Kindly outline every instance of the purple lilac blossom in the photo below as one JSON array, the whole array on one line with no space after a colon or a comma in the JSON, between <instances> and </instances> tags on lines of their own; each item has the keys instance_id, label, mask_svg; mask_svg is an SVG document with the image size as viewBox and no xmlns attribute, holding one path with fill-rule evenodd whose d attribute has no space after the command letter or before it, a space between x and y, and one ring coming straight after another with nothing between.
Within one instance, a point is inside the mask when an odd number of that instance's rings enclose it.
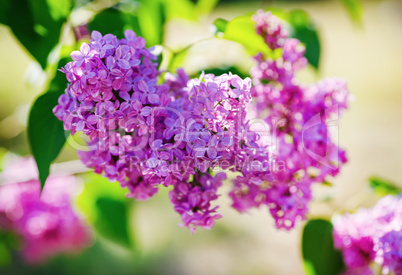
<instances>
[{"instance_id":1,"label":"purple lilac blossom","mask_svg":"<svg viewBox=\"0 0 402 275\"><path fill-rule=\"evenodd\" d=\"M257 64L251 71L252 81L230 73L219 76L202 74L198 79L190 79L181 68L174 74L167 72L161 77L154 57L145 46L145 40L129 30L125 32L125 38L120 40L111 34L103 36L94 30L90 44L82 44L81 50L70 54L74 61L67 64L62 71L66 74L69 84L54 110L55 115L64 122L65 129L74 132L82 131L88 140L89 150L79 152L82 161L96 172L118 182L129 190L128 196L140 200L147 200L155 194L160 186L174 186L170 197L175 209L181 216L184 224L193 231L195 227L209 228L220 215L209 204L217 195L209 196L201 206L183 207L192 192L199 194L207 192L200 181L217 168L240 173L234 181L233 189L229 195L233 201L232 206L240 212L245 212L252 207L267 206L278 228L292 229L297 221L305 218L312 195L311 184L325 182L328 176L338 175L341 164L346 162L346 154L330 138L326 122L337 119L338 112L346 109L349 95L345 81L338 79L329 79L310 86L300 85L295 76L296 72L307 65L304 46L297 39L289 38L287 31L276 16L260 11L254 17L257 33L261 35L269 48L282 50L281 57L274 59L258 54L255 58ZM249 117L250 113L268 114L262 118L277 140L275 144L264 144L262 137L252 129L255 123ZM271 171L274 163L282 163L282 169ZM210 181L218 183L221 179L212 176ZM249 110L253 99L255 106Z\"/></svg>"},{"instance_id":2,"label":"purple lilac blossom","mask_svg":"<svg viewBox=\"0 0 402 275\"><path fill-rule=\"evenodd\" d=\"M335 176L339 173L341 165L347 161L345 153L331 138L326 123L338 119L338 114L346 108L349 96L346 83L340 79L326 79L309 86L300 84L296 77L296 72L308 65L304 55L305 49L298 39L290 38L279 19L270 12L259 11L253 18L256 24L256 32L263 37L268 47L272 50L281 49L283 54L277 58L266 57L261 53L255 57L256 64L251 70L253 85L251 92L256 104L257 113L269 126L271 133L275 138L273 145L274 150L272 156L276 163L282 163L283 167L277 171L272 171L272 180L265 184L259 185L252 185L248 179L238 178L230 195L233 200L233 207L243 212L252 207L257 207L263 204L267 205L276 222L278 228L292 229L296 221L305 219L308 209L308 205L312 198L311 187L313 183L322 183L327 180L329 176Z\"/></svg>"},{"instance_id":3,"label":"purple lilac blossom","mask_svg":"<svg viewBox=\"0 0 402 275\"><path fill-rule=\"evenodd\" d=\"M402 274L402 230L397 231L391 231L385 234L380 238L381 248L382 260L383 268L384 273L389 273L387 272L392 271L396 274Z\"/></svg>"},{"instance_id":4,"label":"purple lilac blossom","mask_svg":"<svg viewBox=\"0 0 402 275\"><path fill-rule=\"evenodd\" d=\"M206 229L211 229L216 219L220 218L222 216L216 211L219 206L211 207L211 201L218 199L217 190L222 184L222 180L226 179L226 173L221 172L214 176L207 174L202 175L196 174L190 184L186 182L180 182L175 185L173 190L169 194L170 199L174 205L175 211L179 213L183 221L181 225L189 228L193 233L197 226Z\"/></svg>"},{"instance_id":5,"label":"purple lilac blossom","mask_svg":"<svg viewBox=\"0 0 402 275\"><path fill-rule=\"evenodd\" d=\"M402 196L386 196L380 200L373 208L367 209L360 209L354 214L347 214L340 216L334 218L334 242L335 246L342 251L344 259L347 269L346 274L362 274L360 271L365 269L367 274L375 274L370 270L370 265L374 262L378 264L382 267L382 274L387 274L392 271L395 274L402 274Z\"/></svg>"},{"instance_id":6,"label":"purple lilac blossom","mask_svg":"<svg viewBox=\"0 0 402 275\"><path fill-rule=\"evenodd\" d=\"M31 263L41 262L59 253L69 253L78 252L90 244L91 240L91 234L89 229L81 218L73 208L71 204L72 199L77 186L77 181L75 177L66 175L64 176L50 176L41 195L40 192L40 184L33 159L15 159L3 168L3 181L0 187L0 228L7 231L12 231L22 238L22 254L25 260Z\"/></svg>"},{"instance_id":7,"label":"purple lilac blossom","mask_svg":"<svg viewBox=\"0 0 402 275\"><path fill-rule=\"evenodd\" d=\"M153 196L157 191L159 186L174 186L170 197L175 210L181 215L184 225L194 231L195 227L210 228L221 215L209 203L217 198L216 192L223 179L222 173L212 176L206 175L213 170L223 168L239 172L245 177L252 179L255 185L270 178L268 148L261 147L258 142L259 136L249 129L251 123L247 117L246 107L251 101L251 78L241 79L238 75L226 74L216 76L209 74L190 80L183 70L178 70L177 75L166 73L164 84L158 84L159 73L155 58L145 46L144 39L135 35L133 31L126 31L124 39L119 40L111 34L103 36L94 30L90 43L82 45L80 51L76 51L71 54L73 60L62 69L69 83L64 95L60 96L58 105L54 108L54 113L64 124L64 128L74 133L82 130L88 141L88 150L79 152L82 161L97 173L102 174L111 180L116 180L130 191L127 196L140 200L145 200ZM252 162L254 166L245 165ZM244 165L236 165L237 161Z\"/></svg>"}]
</instances>

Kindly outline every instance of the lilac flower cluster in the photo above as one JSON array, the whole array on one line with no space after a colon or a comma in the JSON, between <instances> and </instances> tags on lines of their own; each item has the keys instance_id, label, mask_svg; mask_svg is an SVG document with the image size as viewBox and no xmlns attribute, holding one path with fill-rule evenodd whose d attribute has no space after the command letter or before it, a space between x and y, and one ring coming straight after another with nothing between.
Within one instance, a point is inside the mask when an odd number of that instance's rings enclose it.
<instances>
[{"instance_id":1,"label":"lilac flower cluster","mask_svg":"<svg viewBox=\"0 0 402 275\"><path fill-rule=\"evenodd\" d=\"M183 223L182 225L188 227L193 233L197 226L206 229L211 229L214 224L215 219L222 217L217 211L218 206L212 207L210 202L218 198L217 191L222 184L222 180L226 179L226 173L220 172L213 178L209 173L203 175L195 174L193 181L189 184L185 182L179 182L174 185L174 189L170 192L169 196L176 212L178 212L181 216Z\"/></svg>"},{"instance_id":2,"label":"lilac flower cluster","mask_svg":"<svg viewBox=\"0 0 402 275\"><path fill-rule=\"evenodd\" d=\"M402 196L386 196L380 200L372 209L361 209L353 214L347 214L340 216L334 218L334 245L342 251L347 270L345 274L375 274L369 266L373 261L382 267L382 274L387 274L391 272L394 274L402 274Z\"/></svg>"},{"instance_id":3,"label":"lilac flower cluster","mask_svg":"<svg viewBox=\"0 0 402 275\"><path fill-rule=\"evenodd\" d=\"M295 73L307 64L304 54L305 48L298 40L290 38L278 18L269 13L259 11L254 17L257 33L261 35L269 48L282 51L281 57L274 59L259 54L255 57L257 64L251 71L254 87L249 78L243 79L230 73L219 76L202 75L197 79L190 79L183 70L178 70L177 74L165 73L163 78L157 69L156 58L145 46L144 39L127 30L124 38L119 40L111 34L103 36L94 30L90 44L83 43L80 51L73 52L71 56L74 61L67 64L63 69L69 83L54 110L55 115L63 122L66 130L83 132L87 139L88 150L79 152L82 161L96 172L118 182L129 190L128 197L145 200L153 196L160 186L173 186L170 197L176 211L182 216L183 224L193 230L198 226L209 229L220 215L210 203L218 197L217 190L223 179L222 174L213 175L216 168L240 173L234 181L234 186L229 195L233 201L233 207L241 212L264 204L268 206L278 228L292 228L297 220L305 218L311 198L311 185L315 182L324 182L327 175L335 176L339 171L340 164L346 162L345 152L329 139L326 122L337 118L338 111L347 108L348 92L344 81L336 79L325 80L311 86L301 86L296 80ZM268 114L262 120L275 140L267 145L264 137L253 128L260 120L251 120L246 111L253 98L256 104L255 113ZM272 164L282 162L284 167L273 174Z\"/></svg>"},{"instance_id":4,"label":"lilac flower cluster","mask_svg":"<svg viewBox=\"0 0 402 275\"><path fill-rule=\"evenodd\" d=\"M273 160L277 163L282 163L284 167L279 171L272 173L273 179L257 186L249 178L240 176L236 179L233 191L229 194L233 200L233 207L241 211L245 211L249 208L267 205L276 222L278 228L291 229L297 220L304 219L308 210L308 204L312 198L311 187L312 183L321 183L327 180L327 176L334 176L338 174L341 165L347 161L345 154L330 137L327 127L327 122L338 120L338 113L346 109L349 95L345 81L338 79L325 79L312 86L301 85L295 76L296 72L306 66L305 49L299 40L291 38L283 27L279 19L270 12L259 11L253 18L256 23L257 33L262 36L271 50L281 50L282 55L276 59L259 53L255 58L257 63L251 71L253 86L251 91L256 103L257 113L264 119L268 126L271 138L268 142L273 154Z\"/></svg>"},{"instance_id":5,"label":"lilac flower cluster","mask_svg":"<svg viewBox=\"0 0 402 275\"><path fill-rule=\"evenodd\" d=\"M284 42L288 37L288 31L284 28L283 28L281 23L276 16L272 16L271 12L266 13L262 10L258 10L256 15L253 16L253 20L255 21L257 34L263 36L265 43L270 47L268 48L274 49L279 48L283 46Z\"/></svg>"},{"instance_id":6,"label":"lilac flower cluster","mask_svg":"<svg viewBox=\"0 0 402 275\"><path fill-rule=\"evenodd\" d=\"M251 121L247 118L246 105L251 102L251 78L241 79L238 75L227 74L216 76L209 74L190 80L183 70L179 70L177 75L166 73L163 84L158 84L159 73L156 67L155 57L144 46L144 40L130 31L125 31L125 38L120 40L110 34L103 36L95 31L89 44L83 44L80 51L73 52L71 56L74 61L67 64L62 71L66 74L69 84L54 110L55 115L64 122L65 129L75 132L82 131L88 140L89 149L78 153L85 164L111 180L118 180L122 187L127 187L130 192L127 196L142 200L148 199L156 193L159 186L173 186L170 197L176 211L181 215L184 225L193 230L197 227L210 228L220 216L210 202L217 198L217 190L224 178L222 174L212 175L215 169L229 169L239 172L256 185L271 178L269 167L269 149L259 145L259 135L250 130Z\"/></svg>"},{"instance_id":7,"label":"lilac flower cluster","mask_svg":"<svg viewBox=\"0 0 402 275\"><path fill-rule=\"evenodd\" d=\"M73 176L51 176L48 181L41 195L40 192L40 184L37 178L37 173L35 169L35 163L33 159L16 159L6 166L3 172L4 181L0 187L0 230L13 231L22 238L22 255L29 262L40 262L59 253L66 253L77 252L90 244L91 238L90 231L72 207L71 202L76 180Z\"/></svg>"}]
</instances>

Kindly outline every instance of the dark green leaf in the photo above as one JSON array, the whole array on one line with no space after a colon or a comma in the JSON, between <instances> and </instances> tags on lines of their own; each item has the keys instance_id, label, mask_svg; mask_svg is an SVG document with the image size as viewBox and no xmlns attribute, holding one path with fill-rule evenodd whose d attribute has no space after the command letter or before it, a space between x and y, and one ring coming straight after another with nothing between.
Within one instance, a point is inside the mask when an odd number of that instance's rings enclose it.
<instances>
[{"instance_id":1,"label":"dark green leaf","mask_svg":"<svg viewBox=\"0 0 402 275\"><path fill-rule=\"evenodd\" d=\"M362 13L362 5L360 1L361 0L339 0L343 3L352 19L357 23L361 23Z\"/></svg>"},{"instance_id":2,"label":"dark green leaf","mask_svg":"<svg viewBox=\"0 0 402 275\"><path fill-rule=\"evenodd\" d=\"M10 252L4 241L0 239L0 268L5 266L11 263L11 257Z\"/></svg>"},{"instance_id":3,"label":"dark green leaf","mask_svg":"<svg viewBox=\"0 0 402 275\"><path fill-rule=\"evenodd\" d=\"M96 30L100 32L104 35L108 33L111 33L115 35L119 38L124 37L124 30L129 29L133 30L137 35L142 36L141 31L139 27L138 18L133 14L124 12L116 8L110 8L104 10L96 15L93 20L89 24L89 28L92 30Z\"/></svg>"},{"instance_id":4,"label":"dark green leaf","mask_svg":"<svg viewBox=\"0 0 402 275\"><path fill-rule=\"evenodd\" d=\"M306 47L305 57L306 57L309 63L313 66L318 69L319 65L320 55L320 44L318 34L316 29L308 14L306 12L299 10L294 10L289 13L289 21L292 26L294 31L291 36L301 41Z\"/></svg>"},{"instance_id":5,"label":"dark green leaf","mask_svg":"<svg viewBox=\"0 0 402 275\"><path fill-rule=\"evenodd\" d=\"M271 51L265 43L263 38L256 33L255 24L250 15L237 17L228 22L222 19L217 19L214 23L217 29L217 36L240 43L245 47L249 54L254 55L261 52L266 57L270 56L274 59L278 51ZM306 47L306 51L305 56L310 64L316 68L319 68L320 52L320 44L317 31L312 21L306 12L299 10L295 10L287 13L279 9L270 9L271 12L282 19L289 22L292 27L293 33L292 31L291 36L301 41Z\"/></svg>"},{"instance_id":6,"label":"dark green leaf","mask_svg":"<svg viewBox=\"0 0 402 275\"><path fill-rule=\"evenodd\" d=\"M157 67L159 70L162 63L164 57L163 56L163 52L159 53L161 54L156 55L157 59L155 62L158 64Z\"/></svg>"},{"instance_id":7,"label":"dark green leaf","mask_svg":"<svg viewBox=\"0 0 402 275\"><path fill-rule=\"evenodd\" d=\"M226 27L228 23L228 21L224 19L219 18L214 21L214 24L217 30L216 30L219 34L219 32L224 33L226 29Z\"/></svg>"},{"instance_id":8,"label":"dark green leaf","mask_svg":"<svg viewBox=\"0 0 402 275\"><path fill-rule=\"evenodd\" d=\"M66 75L60 71L58 70L57 70L56 73L49 86L48 92L54 92L59 94L63 94L65 89L66 89L67 85ZM57 67L59 69L71 61L71 58L67 57L59 60Z\"/></svg>"},{"instance_id":9,"label":"dark green leaf","mask_svg":"<svg viewBox=\"0 0 402 275\"><path fill-rule=\"evenodd\" d=\"M40 64L45 69L47 65L47 59L50 52L58 43L62 25L65 21L71 9L71 0L20 0L18 1L4 1L0 6L2 10L0 14L1 17L0 22L9 26L12 32L22 44Z\"/></svg>"},{"instance_id":10,"label":"dark green leaf","mask_svg":"<svg viewBox=\"0 0 402 275\"><path fill-rule=\"evenodd\" d=\"M230 72L239 76L244 79L245 78L250 76L246 73L247 72L242 71L238 68L234 66L224 66L226 67L212 68L208 68L203 70L198 72L191 77L194 78L198 78L202 72L203 71L204 71L205 74L209 74L220 75Z\"/></svg>"},{"instance_id":11,"label":"dark green leaf","mask_svg":"<svg viewBox=\"0 0 402 275\"><path fill-rule=\"evenodd\" d=\"M122 245L130 247L131 243L128 231L128 209L127 204L122 201L107 197L99 197L96 202L96 205L98 209L98 218L95 222L95 226L98 231L106 237Z\"/></svg>"},{"instance_id":12,"label":"dark green leaf","mask_svg":"<svg viewBox=\"0 0 402 275\"><path fill-rule=\"evenodd\" d=\"M375 192L376 193L381 196L390 195L397 195L402 193L402 188L398 187L396 184L384 179L377 177L372 177L368 180L370 181L370 186Z\"/></svg>"},{"instance_id":13,"label":"dark green leaf","mask_svg":"<svg viewBox=\"0 0 402 275\"><path fill-rule=\"evenodd\" d=\"M9 233L5 231L2 230L2 228L0 228L0 269L3 268L11 263L11 258L9 246L8 241L8 237Z\"/></svg>"},{"instance_id":14,"label":"dark green leaf","mask_svg":"<svg viewBox=\"0 0 402 275\"><path fill-rule=\"evenodd\" d=\"M47 93L40 96L33 105L30 112L28 124L28 137L32 153L36 161L39 173L39 177L41 184L42 189L49 174L50 165L55 160L62 148L66 140L66 134L63 128L63 123L56 118L52 111L52 110L58 103L59 93Z\"/></svg>"},{"instance_id":15,"label":"dark green leaf","mask_svg":"<svg viewBox=\"0 0 402 275\"><path fill-rule=\"evenodd\" d=\"M344 267L344 265L341 252L335 249L333 243L332 229L333 227L329 221L319 219L315 220L310 220L304 227L302 239L302 249L303 261L306 273L309 275L337 275L341 273Z\"/></svg>"},{"instance_id":16,"label":"dark green leaf","mask_svg":"<svg viewBox=\"0 0 402 275\"><path fill-rule=\"evenodd\" d=\"M132 205L133 200L129 199L125 197L126 190L123 190L118 182L111 182L106 178L92 172L88 172L82 176L85 183L83 192L77 197L77 205L81 211L85 214L86 218L95 228L98 233L109 240L117 243L127 248L132 247L134 239L132 230L129 230L129 210Z\"/></svg>"},{"instance_id":17,"label":"dark green leaf","mask_svg":"<svg viewBox=\"0 0 402 275\"><path fill-rule=\"evenodd\" d=\"M11 1L0 1L0 23L3 24L7 24L7 12L9 11L11 3Z\"/></svg>"}]
</instances>

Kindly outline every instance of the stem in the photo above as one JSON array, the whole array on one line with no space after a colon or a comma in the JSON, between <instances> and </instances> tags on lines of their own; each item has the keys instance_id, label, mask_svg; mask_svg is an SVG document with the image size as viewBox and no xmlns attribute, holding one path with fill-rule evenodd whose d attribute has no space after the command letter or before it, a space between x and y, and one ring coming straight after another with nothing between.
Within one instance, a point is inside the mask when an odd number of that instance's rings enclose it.
<instances>
[{"instance_id":1,"label":"stem","mask_svg":"<svg viewBox=\"0 0 402 275\"><path fill-rule=\"evenodd\" d=\"M74 161L69 161L65 162L52 164L50 169L51 173L50 173L52 176L57 175L68 175L85 173L93 170L87 167L79 160L72 160ZM4 177L2 173L0 173L0 186L9 183L4 183ZM20 169L21 173L24 175L25 171L24 169ZM30 180L30 177L29 179L26 180Z\"/></svg>"}]
</instances>

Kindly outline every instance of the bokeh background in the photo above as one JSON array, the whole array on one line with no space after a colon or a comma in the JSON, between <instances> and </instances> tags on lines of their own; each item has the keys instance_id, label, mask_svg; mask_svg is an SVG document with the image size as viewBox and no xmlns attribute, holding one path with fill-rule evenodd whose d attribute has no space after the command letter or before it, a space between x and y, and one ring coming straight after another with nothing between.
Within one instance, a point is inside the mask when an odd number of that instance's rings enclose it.
<instances>
[{"instance_id":1,"label":"bokeh background","mask_svg":"<svg viewBox=\"0 0 402 275\"><path fill-rule=\"evenodd\" d=\"M311 207L310 217L330 217L334 213L341 213L372 202L367 180L371 175L379 175L402 185L402 148L401 144L402 128L402 89L400 84L402 77L402 1L397 0L363 1L363 16L360 25L353 22L340 1L222 1L212 13L196 22L179 19L169 22L164 43L172 48L178 48L213 35L210 27L216 18L229 19L260 8L277 7L287 10L302 9L309 13L318 28L322 49L319 72L307 67L299 76L305 83L312 83L324 77L338 76L348 80L350 89L355 98L349 109L339 121L339 143L347 152L349 161L330 187L318 187L314 189L316 197ZM5 272L49 274L56 270L70 275L79 269L88 274L109 274L185 274L198 275L211 274L303 274L300 245L302 222L289 232L275 229L273 220L266 209L253 210L248 214L239 214L230 207L230 201L225 195L229 190L229 186L222 188L219 203L223 216L211 231L199 230L193 235L185 228L176 227L180 220L168 200L166 190L162 190L150 201L133 203L130 220L132 230L131 235L135 242L135 253L120 247L98 236L94 245L79 255L57 257L44 265L29 267L15 261ZM23 155L29 154L26 132L28 111L33 101L44 89L45 75L8 29L0 24L0 150ZM232 42L216 39L199 43L191 49L184 63L185 68L193 72L219 64L233 64L247 69L251 63L242 47ZM77 159L75 149L66 146L56 162L61 163ZM113 186L116 193L125 194L119 188L117 183L108 183L99 177L94 180Z\"/></svg>"}]
</instances>

